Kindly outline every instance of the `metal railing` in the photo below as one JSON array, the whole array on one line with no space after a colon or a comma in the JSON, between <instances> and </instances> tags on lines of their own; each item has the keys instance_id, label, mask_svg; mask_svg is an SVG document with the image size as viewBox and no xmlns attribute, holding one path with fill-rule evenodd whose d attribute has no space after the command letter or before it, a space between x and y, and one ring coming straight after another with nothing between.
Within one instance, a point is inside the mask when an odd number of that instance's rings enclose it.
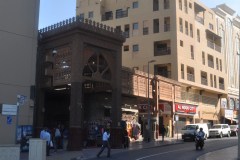
<instances>
[{"instance_id":1,"label":"metal railing","mask_svg":"<svg viewBox=\"0 0 240 160\"><path fill-rule=\"evenodd\" d=\"M170 31L170 24L164 24L164 32L166 32Z\"/></svg>"},{"instance_id":2,"label":"metal railing","mask_svg":"<svg viewBox=\"0 0 240 160\"><path fill-rule=\"evenodd\" d=\"M218 45L213 42L212 42L209 40L207 40L207 45L208 47L213 49L221 53L221 46Z\"/></svg>"},{"instance_id":3,"label":"metal railing","mask_svg":"<svg viewBox=\"0 0 240 160\"><path fill-rule=\"evenodd\" d=\"M195 15L195 20L204 25L204 19L202 17Z\"/></svg>"},{"instance_id":4,"label":"metal railing","mask_svg":"<svg viewBox=\"0 0 240 160\"><path fill-rule=\"evenodd\" d=\"M219 83L219 89L220 89L224 90L225 86L224 88L224 84Z\"/></svg>"}]
</instances>

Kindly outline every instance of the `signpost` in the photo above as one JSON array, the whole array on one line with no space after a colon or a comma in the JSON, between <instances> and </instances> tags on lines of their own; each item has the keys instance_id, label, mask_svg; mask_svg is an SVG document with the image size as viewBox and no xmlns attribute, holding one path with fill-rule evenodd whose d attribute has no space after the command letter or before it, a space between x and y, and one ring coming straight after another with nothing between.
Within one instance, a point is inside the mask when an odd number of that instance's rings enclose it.
<instances>
[{"instance_id":1,"label":"signpost","mask_svg":"<svg viewBox=\"0 0 240 160\"><path fill-rule=\"evenodd\" d=\"M17 108L16 123L16 128L15 141L17 145L17 138L18 124L19 109L19 106L22 106L24 103L26 99L26 96L21 95L17 95Z\"/></svg>"}]
</instances>

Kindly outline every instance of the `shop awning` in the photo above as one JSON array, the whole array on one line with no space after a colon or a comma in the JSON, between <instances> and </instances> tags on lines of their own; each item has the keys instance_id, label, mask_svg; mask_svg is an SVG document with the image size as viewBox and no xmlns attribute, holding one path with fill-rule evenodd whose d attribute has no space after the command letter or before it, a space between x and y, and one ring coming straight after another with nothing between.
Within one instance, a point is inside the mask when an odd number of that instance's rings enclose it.
<instances>
[{"instance_id":1,"label":"shop awning","mask_svg":"<svg viewBox=\"0 0 240 160\"><path fill-rule=\"evenodd\" d=\"M227 119L231 121L233 121L237 123L238 123L238 119L237 118L233 118L225 117Z\"/></svg>"}]
</instances>

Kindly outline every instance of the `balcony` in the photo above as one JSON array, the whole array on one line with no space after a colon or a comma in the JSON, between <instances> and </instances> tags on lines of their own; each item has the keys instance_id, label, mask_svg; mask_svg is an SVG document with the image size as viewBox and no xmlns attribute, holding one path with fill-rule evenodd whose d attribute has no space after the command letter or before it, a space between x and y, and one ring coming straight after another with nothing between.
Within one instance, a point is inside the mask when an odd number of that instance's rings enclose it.
<instances>
[{"instance_id":1,"label":"balcony","mask_svg":"<svg viewBox=\"0 0 240 160\"><path fill-rule=\"evenodd\" d=\"M201 17L197 15L195 15L195 20L203 25L204 25L204 19Z\"/></svg>"},{"instance_id":2,"label":"balcony","mask_svg":"<svg viewBox=\"0 0 240 160\"><path fill-rule=\"evenodd\" d=\"M190 81L195 82L195 79L193 74L187 73L187 80Z\"/></svg>"},{"instance_id":3,"label":"balcony","mask_svg":"<svg viewBox=\"0 0 240 160\"><path fill-rule=\"evenodd\" d=\"M127 17L128 17L128 10L122 11L124 10L117 10L116 13L116 19Z\"/></svg>"},{"instance_id":4,"label":"balcony","mask_svg":"<svg viewBox=\"0 0 240 160\"><path fill-rule=\"evenodd\" d=\"M207 86L208 84L207 79L203 77L201 77L201 84L202 84Z\"/></svg>"},{"instance_id":5,"label":"balcony","mask_svg":"<svg viewBox=\"0 0 240 160\"><path fill-rule=\"evenodd\" d=\"M171 54L171 48L170 47L167 47L163 48L156 48L154 53L154 57L155 56L167 55Z\"/></svg>"},{"instance_id":6,"label":"balcony","mask_svg":"<svg viewBox=\"0 0 240 160\"><path fill-rule=\"evenodd\" d=\"M113 15L108 16L110 15L102 15L102 21L113 20Z\"/></svg>"},{"instance_id":7,"label":"balcony","mask_svg":"<svg viewBox=\"0 0 240 160\"><path fill-rule=\"evenodd\" d=\"M207 45L209 48L213 48L212 49L217 51L221 53L221 46L219 46L209 40L207 41Z\"/></svg>"},{"instance_id":8,"label":"balcony","mask_svg":"<svg viewBox=\"0 0 240 160\"><path fill-rule=\"evenodd\" d=\"M168 78L171 78L171 71L165 71L167 70L159 72L158 71L158 75Z\"/></svg>"}]
</instances>

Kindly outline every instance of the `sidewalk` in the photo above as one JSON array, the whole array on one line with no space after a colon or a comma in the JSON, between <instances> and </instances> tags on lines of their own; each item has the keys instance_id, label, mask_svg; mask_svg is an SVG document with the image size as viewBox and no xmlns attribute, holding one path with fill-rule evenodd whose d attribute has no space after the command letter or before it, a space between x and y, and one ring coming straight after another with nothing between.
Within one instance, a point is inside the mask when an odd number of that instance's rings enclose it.
<instances>
[{"instance_id":1,"label":"sidewalk","mask_svg":"<svg viewBox=\"0 0 240 160\"><path fill-rule=\"evenodd\" d=\"M96 157L96 155L100 149L99 147L94 147L96 148L87 148L80 151L72 151L60 150L57 152L51 152L51 156L47 157L47 160L85 160ZM139 141L131 142L129 148L127 149L111 149L111 153L112 155L117 153L124 152L131 150L134 150L146 148L156 147L174 144L183 143L181 139L172 138L168 138L166 136L164 142L160 141L163 139L159 138L158 140L149 142L141 141L141 140ZM19 160L28 160L28 153L21 153L21 159ZM104 157L104 152L103 155Z\"/></svg>"},{"instance_id":2,"label":"sidewalk","mask_svg":"<svg viewBox=\"0 0 240 160\"><path fill-rule=\"evenodd\" d=\"M238 146L235 146L231 147L219 150L212 152L210 152L199 157L197 160L237 160L238 152Z\"/></svg>"}]
</instances>

